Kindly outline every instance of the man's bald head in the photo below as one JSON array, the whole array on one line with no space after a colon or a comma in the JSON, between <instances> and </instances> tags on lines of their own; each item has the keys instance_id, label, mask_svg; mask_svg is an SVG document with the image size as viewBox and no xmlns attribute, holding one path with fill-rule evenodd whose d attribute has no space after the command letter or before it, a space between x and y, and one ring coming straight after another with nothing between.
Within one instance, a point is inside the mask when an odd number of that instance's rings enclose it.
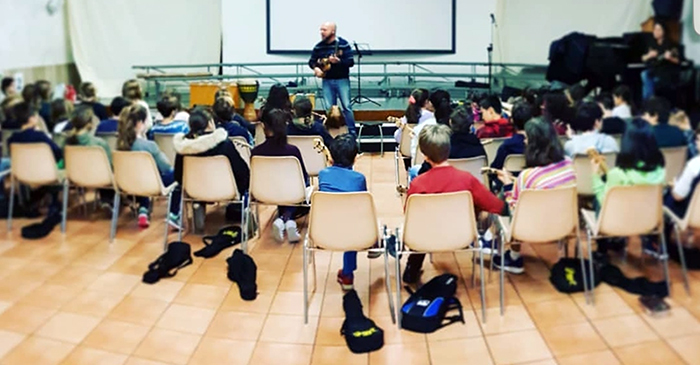
<instances>
[{"instance_id":1,"label":"man's bald head","mask_svg":"<svg viewBox=\"0 0 700 365\"><path fill-rule=\"evenodd\" d=\"M335 36L337 28L336 24L332 22L325 22L321 25L320 30L321 38L327 42L331 42L335 40Z\"/></svg>"}]
</instances>

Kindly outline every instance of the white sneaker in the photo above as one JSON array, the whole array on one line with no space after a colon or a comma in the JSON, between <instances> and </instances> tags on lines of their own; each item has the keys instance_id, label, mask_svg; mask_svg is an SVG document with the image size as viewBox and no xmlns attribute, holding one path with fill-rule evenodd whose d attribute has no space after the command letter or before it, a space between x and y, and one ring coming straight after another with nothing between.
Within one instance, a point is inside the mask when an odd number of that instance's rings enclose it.
<instances>
[{"instance_id":1,"label":"white sneaker","mask_svg":"<svg viewBox=\"0 0 700 365\"><path fill-rule=\"evenodd\" d=\"M273 221L272 228L272 234L275 240L279 242L283 242L284 241L284 237L285 225L282 219L278 218Z\"/></svg>"},{"instance_id":2,"label":"white sneaker","mask_svg":"<svg viewBox=\"0 0 700 365\"><path fill-rule=\"evenodd\" d=\"M287 236L290 244L291 243L295 243L299 242L301 238L300 234L297 229L297 225L295 221L290 219L290 220L286 222L286 226Z\"/></svg>"}]
</instances>

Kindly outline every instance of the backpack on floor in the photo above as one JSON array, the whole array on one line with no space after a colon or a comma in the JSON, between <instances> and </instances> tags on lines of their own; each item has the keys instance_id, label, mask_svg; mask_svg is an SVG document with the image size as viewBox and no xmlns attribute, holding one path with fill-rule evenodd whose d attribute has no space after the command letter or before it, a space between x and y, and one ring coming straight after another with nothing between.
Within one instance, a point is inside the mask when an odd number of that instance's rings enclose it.
<instances>
[{"instance_id":1,"label":"backpack on floor","mask_svg":"<svg viewBox=\"0 0 700 365\"><path fill-rule=\"evenodd\" d=\"M384 331L376 325L374 321L364 316L361 302L355 290L350 290L343 296L343 306L346 316L340 331L341 335L344 336L348 347L352 352L357 354L375 351L383 347L384 343Z\"/></svg>"},{"instance_id":2,"label":"backpack on floor","mask_svg":"<svg viewBox=\"0 0 700 365\"><path fill-rule=\"evenodd\" d=\"M167 251L160 256L148 266L148 271L144 273L142 280L144 283L153 284L164 278L168 278L174 276L178 270L189 265L193 262L191 255L191 250L190 245L184 242L175 241L168 244Z\"/></svg>"},{"instance_id":3,"label":"backpack on floor","mask_svg":"<svg viewBox=\"0 0 700 365\"><path fill-rule=\"evenodd\" d=\"M582 275L581 264L580 259L576 258L561 258L558 262L553 265L550 275L550 281L555 288L560 292L565 293L569 293L584 292L584 279ZM586 278L590 278L590 271L589 260L585 258L584 265ZM594 276L596 281L595 286L599 285L601 281L601 275L596 271ZM596 265L594 265L594 270L596 270Z\"/></svg>"},{"instance_id":4,"label":"backpack on floor","mask_svg":"<svg viewBox=\"0 0 700 365\"><path fill-rule=\"evenodd\" d=\"M465 324L462 306L458 299L454 296L457 288L457 276L450 274L442 274L430 280L414 292L410 288L406 287L406 289L411 295L401 308L401 327L408 330L421 333L431 333L450 324L460 321ZM446 312L457 309L459 314L447 317Z\"/></svg>"}]
</instances>

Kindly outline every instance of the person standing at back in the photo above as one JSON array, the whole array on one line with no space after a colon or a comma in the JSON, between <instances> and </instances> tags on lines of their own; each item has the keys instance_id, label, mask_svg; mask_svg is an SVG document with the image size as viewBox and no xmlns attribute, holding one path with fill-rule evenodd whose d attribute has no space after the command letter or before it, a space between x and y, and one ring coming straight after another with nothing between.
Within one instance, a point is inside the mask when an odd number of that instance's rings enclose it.
<instances>
[{"instance_id":1,"label":"person standing at back","mask_svg":"<svg viewBox=\"0 0 700 365\"><path fill-rule=\"evenodd\" d=\"M314 75L322 79L323 97L325 102L331 105L336 105L336 99L340 99L342 109L349 131L353 136L357 136L354 117L350 102L350 90L349 69L354 66L354 61L352 49L349 43L344 39L336 35L337 27L335 23L327 22L321 25L320 29L320 33L322 40L314 46L313 50L308 63L310 68L314 71Z\"/></svg>"}]
</instances>

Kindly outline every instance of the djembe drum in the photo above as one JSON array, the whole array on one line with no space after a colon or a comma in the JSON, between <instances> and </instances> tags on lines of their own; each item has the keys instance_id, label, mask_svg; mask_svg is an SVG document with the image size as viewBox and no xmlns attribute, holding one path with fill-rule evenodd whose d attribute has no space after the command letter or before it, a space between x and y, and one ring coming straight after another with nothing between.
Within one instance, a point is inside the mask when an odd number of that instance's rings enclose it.
<instances>
[{"instance_id":1,"label":"djembe drum","mask_svg":"<svg viewBox=\"0 0 700 365\"><path fill-rule=\"evenodd\" d=\"M238 82L238 90L241 98L245 104L243 113L243 117L248 121L252 121L256 120L257 115L256 115L254 103L258 96L259 88L259 84L257 80L247 79L243 79Z\"/></svg>"}]
</instances>

